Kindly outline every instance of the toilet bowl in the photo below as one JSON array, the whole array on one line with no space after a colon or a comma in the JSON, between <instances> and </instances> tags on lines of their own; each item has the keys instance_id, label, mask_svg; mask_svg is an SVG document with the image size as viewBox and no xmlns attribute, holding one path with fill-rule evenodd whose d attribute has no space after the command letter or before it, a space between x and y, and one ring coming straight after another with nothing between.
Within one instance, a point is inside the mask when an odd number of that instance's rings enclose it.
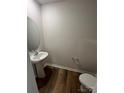
<instances>
[{"instance_id":1,"label":"toilet bowl","mask_svg":"<svg viewBox=\"0 0 124 93\"><path fill-rule=\"evenodd\" d=\"M94 76L90 74L84 73L85 74L81 74L79 77L79 80L81 84L80 87L81 92L83 92L85 89L86 88L90 91L92 91L92 93L97 93L97 84L96 86L97 82L97 78ZM85 88L84 89L84 87L85 87Z\"/></svg>"}]
</instances>

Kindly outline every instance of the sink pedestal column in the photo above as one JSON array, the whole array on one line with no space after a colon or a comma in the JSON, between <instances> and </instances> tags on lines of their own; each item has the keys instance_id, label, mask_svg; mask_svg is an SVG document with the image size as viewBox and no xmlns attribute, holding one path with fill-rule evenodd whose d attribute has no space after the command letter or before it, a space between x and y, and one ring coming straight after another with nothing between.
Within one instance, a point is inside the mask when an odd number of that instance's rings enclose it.
<instances>
[{"instance_id":1,"label":"sink pedestal column","mask_svg":"<svg viewBox=\"0 0 124 93\"><path fill-rule=\"evenodd\" d=\"M33 64L35 75L36 77L40 78L44 78L45 76L44 66L45 62L40 62L36 64Z\"/></svg>"},{"instance_id":2,"label":"sink pedestal column","mask_svg":"<svg viewBox=\"0 0 124 93\"><path fill-rule=\"evenodd\" d=\"M38 66L40 67L38 67L39 69L39 76L40 78L44 78L45 77L45 73L44 68L45 60L41 61L43 62L40 62Z\"/></svg>"},{"instance_id":3,"label":"sink pedestal column","mask_svg":"<svg viewBox=\"0 0 124 93\"><path fill-rule=\"evenodd\" d=\"M44 78L45 76L45 72L43 68L43 66L40 71L41 71L41 76L39 77Z\"/></svg>"}]
</instances>

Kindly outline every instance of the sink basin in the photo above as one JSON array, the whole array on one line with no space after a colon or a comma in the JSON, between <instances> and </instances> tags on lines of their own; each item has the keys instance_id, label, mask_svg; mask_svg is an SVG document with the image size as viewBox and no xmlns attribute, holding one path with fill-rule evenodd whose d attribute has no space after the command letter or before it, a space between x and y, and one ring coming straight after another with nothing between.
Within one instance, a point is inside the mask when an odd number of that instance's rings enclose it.
<instances>
[{"instance_id":1,"label":"sink basin","mask_svg":"<svg viewBox=\"0 0 124 93\"><path fill-rule=\"evenodd\" d=\"M41 51L39 52L37 53L39 54L34 55L34 53L30 53L30 56L32 63L38 63L45 59L46 57L47 59L48 53L46 52Z\"/></svg>"}]
</instances>

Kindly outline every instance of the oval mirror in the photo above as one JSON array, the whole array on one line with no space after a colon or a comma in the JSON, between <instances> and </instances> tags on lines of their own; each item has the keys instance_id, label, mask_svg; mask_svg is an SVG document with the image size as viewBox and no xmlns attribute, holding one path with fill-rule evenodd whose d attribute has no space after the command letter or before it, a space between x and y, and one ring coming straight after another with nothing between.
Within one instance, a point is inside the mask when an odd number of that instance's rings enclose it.
<instances>
[{"instance_id":1,"label":"oval mirror","mask_svg":"<svg viewBox=\"0 0 124 93\"><path fill-rule=\"evenodd\" d=\"M36 24L33 20L28 17L27 18L27 42L28 50L30 51L38 49L38 48L40 44L40 32L37 25Z\"/></svg>"}]
</instances>

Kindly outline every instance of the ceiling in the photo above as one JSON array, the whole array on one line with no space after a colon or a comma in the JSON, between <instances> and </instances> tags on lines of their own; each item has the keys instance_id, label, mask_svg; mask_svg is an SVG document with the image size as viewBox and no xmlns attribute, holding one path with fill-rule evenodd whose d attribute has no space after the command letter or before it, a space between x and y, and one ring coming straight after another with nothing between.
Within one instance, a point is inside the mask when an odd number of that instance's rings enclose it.
<instances>
[{"instance_id":1,"label":"ceiling","mask_svg":"<svg viewBox=\"0 0 124 93\"><path fill-rule=\"evenodd\" d=\"M36 0L41 4L52 3L53 2L62 1L64 0Z\"/></svg>"}]
</instances>

